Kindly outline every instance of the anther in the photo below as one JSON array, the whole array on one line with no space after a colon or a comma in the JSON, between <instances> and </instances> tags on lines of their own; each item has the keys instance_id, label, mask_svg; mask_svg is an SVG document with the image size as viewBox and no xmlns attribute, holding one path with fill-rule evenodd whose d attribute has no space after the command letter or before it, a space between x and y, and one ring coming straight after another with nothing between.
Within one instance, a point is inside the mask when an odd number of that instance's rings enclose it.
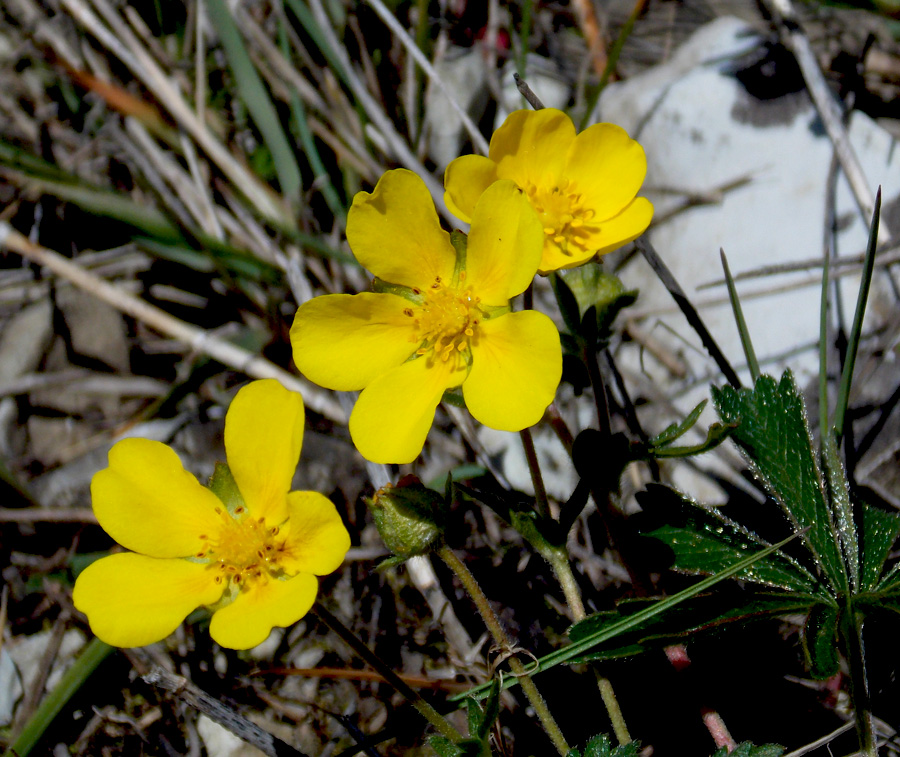
<instances>
[{"instance_id":1,"label":"anther","mask_svg":"<svg viewBox=\"0 0 900 757\"><path fill-rule=\"evenodd\" d=\"M414 316L414 311L410 308L405 308L403 312L405 316L412 317Z\"/></svg>"}]
</instances>

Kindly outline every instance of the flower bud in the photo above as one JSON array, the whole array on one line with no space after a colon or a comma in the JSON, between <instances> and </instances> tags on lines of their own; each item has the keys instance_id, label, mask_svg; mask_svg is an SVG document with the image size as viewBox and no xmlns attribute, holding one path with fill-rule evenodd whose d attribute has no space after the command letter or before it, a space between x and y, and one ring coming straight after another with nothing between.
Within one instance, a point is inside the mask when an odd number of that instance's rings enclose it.
<instances>
[{"instance_id":1,"label":"flower bud","mask_svg":"<svg viewBox=\"0 0 900 757\"><path fill-rule=\"evenodd\" d=\"M428 552L440 543L446 525L447 507L443 496L425 487L414 475L400 478L397 485L388 484L377 491L373 497L366 500L372 511L376 526L386 546L400 559L391 563L402 561Z\"/></svg>"}]
</instances>

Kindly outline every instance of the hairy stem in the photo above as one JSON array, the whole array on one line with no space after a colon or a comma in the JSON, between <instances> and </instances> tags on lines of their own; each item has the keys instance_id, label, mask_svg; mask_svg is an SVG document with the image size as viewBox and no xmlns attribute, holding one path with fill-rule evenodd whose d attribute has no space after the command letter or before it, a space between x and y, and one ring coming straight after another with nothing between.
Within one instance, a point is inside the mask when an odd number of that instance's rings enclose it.
<instances>
[{"instance_id":1,"label":"hairy stem","mask_svg":"<svg viewBox=\"0 0 900 757\"><path fill-rule=\"evenodd\" d=\"M438 554L458 578L473 601L496 645L503 650L513 650L512 643L476 579L461 560L445 543L437 550ZM544 729L550 738L560 755L568 755L569 747L559 727L522 662L512 653L508 659L509 665L541 722Z\"/></svg>"}]
</instances>

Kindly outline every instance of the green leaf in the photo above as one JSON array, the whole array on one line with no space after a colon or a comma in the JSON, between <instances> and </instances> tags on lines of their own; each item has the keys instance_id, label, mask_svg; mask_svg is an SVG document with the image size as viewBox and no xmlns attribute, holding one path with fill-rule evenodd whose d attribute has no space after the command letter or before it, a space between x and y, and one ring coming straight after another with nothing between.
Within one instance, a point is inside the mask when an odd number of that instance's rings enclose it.
<instances>
[{"instance_id":1,"label":"green leaf","mask_svg":"<svg viewBox=\"0 0 900 757\"><path fill-rule=\"evenodd\" d=\"M847 587L847 578L830 509L825 499L821 474L811 442L804 405L790 371L786 371L780 382L769 376L761 376L753 389L735 389L729 386L712 389L713 398L723 422L740 424L731 435L753 469L796 528L802 531L801 537L836 592Z\"/></svg>"},{"instance_id":2,"label":"green leaf","mask_svg":"<svg viewBox=\"0 0 900 757\"><path fill-rule=\"evenodd\" d=\"M708 402L704 398L681 422L676 422L670 425L662 432L649 440L649 446L654 447L660 447L668 444L676 440L685 434L696 424L700 417Z\"/></svg>"},{"instance_id":3,"label":"green leaf","mask_svg":"<svg viewBox=\"0 0 900 757\"><path fill-rule=\"evenodd\" d=\"M712 450L730 437L736 426L732 424L713 423L708 429L706 439L699 444L683 446L665 446L648 449L650 456L657 458L675 458L696 456Z\"/></svg>"},{"instance_id":4,"label":"green leaf","mask_svg":"<svg viewBox=\"0 0 900 757\"><path fill-rule=\"evenodd\" d=\"M815 678L821 680L827 679L836 673L839 667L839 662L837 654L840 612L838 608L832 605L821 603L812 608L807 619L803 635L803 646L807 664L811 674Z\"/></svg>"},{"instance_id":5,"label":"green leaf","mask_svg":"<svg viewBox=\"0 0 900 757\"><path fill-rule=\"evenodd\" d=\"M436 753L441 757L489 757L489 753L485 753L481 742L474 739L463 739L455 743L444 737L438 736L433 736L429 738L429 744Z\"/></svg>"},{"instance_id":6,"label":"green leaf","mask_svg":"<svg viewBox=\"0 0 900 757\"><path fill-rule=\"evenodd\" d=\"M750 742L741 742L730 753L726 747L722 747L716 750L712 757L781 757L784 752L784 748L779 745L771 744L755 746Z\"/></svg>"},{"instance_id":7,"label":"green leaf","mask_svg":"<svg viewBox=\"0 0 900 757\"><path fill-rule=\"evenodd\" d=\"M591 738L587 743L583 751L572 749L567 755L567 757L638 757L641 751L640 742L634 741L612 748L609 737L605 734L601 734Z\"/></svg>"},{"instance_id":8,"label":"green leaf","mask_svg":"<svg viewBox=\"0 0 900 757\"><path fill-rule=\"evenodd\" d=\"M660 485L650 485L638 498L641 505L664 518L667 523L646 535L663 541L675 554L674 569L685 573L711 575L721 571L768 544L754 533L725 516L716 508L704 506L667 487ZM793 558L780 552L773 552L734 577L760 584L818 595L823 590L816 578Z\"/></svg>"},{"instance_id":9,"label":"green leaf","mask_svg":"<svg viewBox=\"0 0 900 757\"><path fill-rule=\"evenodd\" d=\"M876 506L863 503L862 509L861 548L861 569L860 580L862 589L875 589L883 571L889 552L900 535L900 517L896 514L882 510Z\"/></svg>"},{"instance_id":10,"label":"green leaf","mask_svg":"<svg viewBox=\"0 0 900 757\"><path fill-rule=\"evenodd\" d=\"M578 662L614 659L659 649L691 639L702 633L710 634L723 631L735 624L767 619L783 615L805 613L821 600L816 597L791 593L755 593L735 601L733 594L716 594L697 596L613 639L613 644L596 647L578 659ZM615 610L597 613L570 627L569 636L573 642L601 632L632 614L661 601L661 598L622 600Z\"/></svg>"},{"instance_id":11,"label":"green leaf","mask_svg":"<svg viewBox=\"0 0 900 757\"><path fill-rule=\"evenodd\" d=\"M236 83L238 93L245 104L271 154L281 190L284 196L295 202L299 200L302 181L295 155L264 84L253 64L247 51L241 34L224 0L208 0L207 7L210 20L217 32Z\"/></svg>"}]
</instances>

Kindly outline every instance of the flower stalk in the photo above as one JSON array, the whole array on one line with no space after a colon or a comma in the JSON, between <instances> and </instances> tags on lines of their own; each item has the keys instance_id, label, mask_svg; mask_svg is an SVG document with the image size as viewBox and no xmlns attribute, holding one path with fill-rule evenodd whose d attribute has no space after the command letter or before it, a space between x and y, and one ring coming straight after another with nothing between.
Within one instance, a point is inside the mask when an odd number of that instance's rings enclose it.
<instances>
[{"instance_id":1,"label":"flower stalk","mask_svg":"<svg viewBox=\"0 0 900 757\"><path fill-rule=\"evenodd\" d=\"M513 650L513 644L500 623L499 619L488 601L476 579L461 560L445 543L435 551L458 578L473 601L496 645L505 650ZM568 744L546 703L523 664L514 654L508 658L509 665L519 682L541 723L560 755L566 755L569 751Z\"/></svg>"}]
</instances>

